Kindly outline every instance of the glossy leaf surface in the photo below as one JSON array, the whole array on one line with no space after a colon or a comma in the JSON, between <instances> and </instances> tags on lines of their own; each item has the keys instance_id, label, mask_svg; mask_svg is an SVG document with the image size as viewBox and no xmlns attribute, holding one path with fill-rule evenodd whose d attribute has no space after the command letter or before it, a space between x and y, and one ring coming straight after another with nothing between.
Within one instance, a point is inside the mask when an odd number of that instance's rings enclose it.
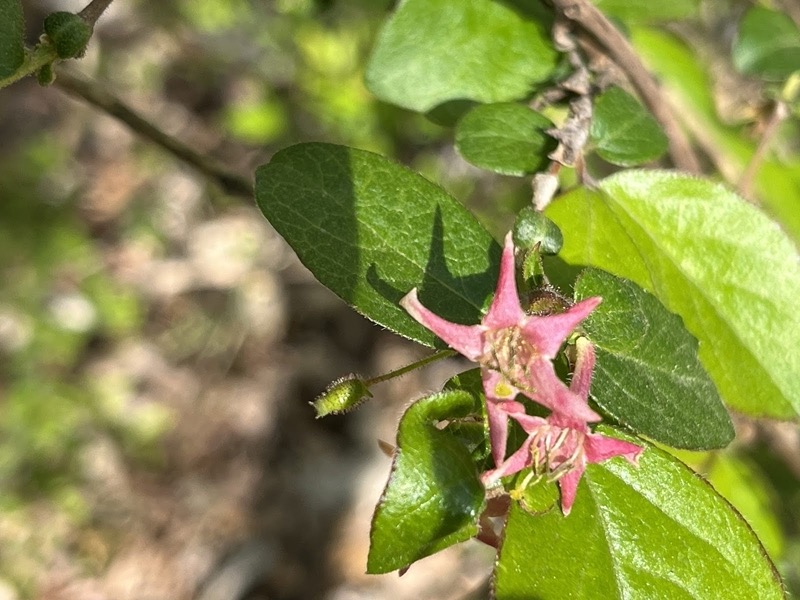
<instances>
[{"instance_id":1,"label":"glossy leaf surface","mask_svg":"<svg viewBox=\"0 0 800 600\"><path fill-rule=\"evenodd\" d=\"M383 573L402 568L419 559L474 536L477 532L477 520L483 506L485 492L469 450L458 435L436 426L442 421L481 413L481 407L475 396L465 391L447 391L418 400L406 411L399 425L396 454L390 478L373 518L367 569L369 573Z\"/></svg>"},{"instance_id":2,"label":"glossy leaf surface","mask_svg":"<svg viewBox=\"0 0 800 600\"><path fill-rule=\"evenodd\" d=\"M435 336L416 322L398 305L398 301L414 287L418 288L421 302L446 319L467 324L479 323L484 300L494 291L501 249L469 212L441 188L406 168L377 154L331 144L309 143L290 147L279 152L256 172L256 200L270 222L292 247L306 267L325 285L362 314L383 326L426 345L434 346Z\"/></svg>"},{"instance_id":3,"label":"glossy leaf surface","mask_svg":"<svg viewBox=\"0 0 800 600\"><path fill-rule=\"evenodd\" d=\"M707 483L678 460L653 447L647 447L638 468L619 458L589 466L581 482L572 512L565 518L557 507L542 516L531 516L515 504L510 512L495 574L496 600L550 599L601 600L636 598L661 598L695 600L777 600L784 597L779 578L756 536L736 511Z\"/></svg>"},{"instance_id":4,"label":"glossy leaf surface","mask_svg":"<svg viewBox=\"0 0 800 600\"><path fill-rule=\"evenodd\" d=\"M604 302L583 322L583 330L596 347L597 359L591 390L592 398L615 419L635 432L671 446L695 449L717 448L727 445L734 437L733 426L714 386L697 358L697 341L685 328L680 318L666 310L659 300L632 282L596 269L586 269L575 285L576 300L600 295Z\"/></svg>"}]
</instances>

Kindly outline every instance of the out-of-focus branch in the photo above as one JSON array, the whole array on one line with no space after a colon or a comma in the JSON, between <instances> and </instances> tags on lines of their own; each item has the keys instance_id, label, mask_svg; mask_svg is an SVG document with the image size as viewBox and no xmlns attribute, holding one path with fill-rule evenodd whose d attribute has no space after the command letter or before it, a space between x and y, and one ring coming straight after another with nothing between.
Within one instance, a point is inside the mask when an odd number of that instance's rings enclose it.
<instances>
[{"instance_id":1,"label":"out-of-focus branch","mask_svg":"<svg viewBox=\"0 0 800 600\"><path fill-rule=\"evenodd\" d=\"M93 27L98 19L111 3L114 0L92 0L84 9L80 11L79 16L88 24Z\"/></svg>"},{"instance_id":2,"label":"out-of-focus branch","mask_svg":"<svg viewBox=\"0 0 800 600\"><path fill-rule=\"evenodd\" d=\"M745 197L749 198L753 182L760 166L761 166L767 151L777 132L781 123L789 116L789 111L786 105L782 101L776 102L767 122L760 139L758 145L747 166L739 182L738 189L740 194Z\"/></svg>"},{"instance_id":3,"label":"out-of-focus branch","mask_svg":"<svg viewBox=\"0 0 800 600\"><path fill-rule=\"evenodd\" d=\"M229 170L214 159L202 155L179 140L169 135L157 126L141 116L118 98L93 82L75 74L66 69L59 69L54 85L70 94L76 96L116 118L135 132L153 142L196 169L205 176L214 181L228 194L253 199L254 191L251 182L243 176Z\"/></svg>"},{"instance_id":4,"label":"out-of-focus branch","mask_svg":"<svg viewBox=\"0 0 800 600\"><path fill-rule=\"evenodd\" d=\"M556 9L567 19L574 22L598 41L607 54L624 72L665 132L668 138L670 157L677 168L694 173L701 173L700 164L688 139L671 109L663 99L662 94L655 80L645 67L628 41L606 17L588 0L550 0Z\"/></svg>"}]
</instances>

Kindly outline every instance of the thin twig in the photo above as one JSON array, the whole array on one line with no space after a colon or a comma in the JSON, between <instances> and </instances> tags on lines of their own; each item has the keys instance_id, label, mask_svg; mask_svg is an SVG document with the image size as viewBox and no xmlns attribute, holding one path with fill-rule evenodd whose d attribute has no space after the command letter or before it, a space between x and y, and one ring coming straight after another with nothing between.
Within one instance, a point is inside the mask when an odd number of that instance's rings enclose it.
<instances>
[{"instance_id":1,"label":"thin twig","mask_svg":"<svg viewBox=\"0 0 800 600\"><path fill-rule=\"evenodd\" d=\"M739 193L744 197L749 197L754 179L772 141L773 141L781 123L788 117L789 113L788 109L785 103L777 101L774 106L755 151L747 165L746 169L742 175L738 185Z\"/></svg>"},{"instance_id":2,"label":"thin twig","mask_svg":"<svg viewBox=\"0 0 800 600\"><path fill-rule=\"evenodd\" d=\"M81 18L93 28L99 18L111 3L114 0L92 0L85 8L78 13Z\"/></svg>"},{"instance_id":3,"label":"thin twig","mask_svg":"<svg viewBox=\"0 0 800 600\"><path fill-rule=\"evenodd\" d=\"M82 99L119 120L135 132L148 139L198 170L207 177L215 181L226 193L247 198L253 198L254 192L251 182L246 178L229 170L218 162L195 151L182 142L167 134L154 124L144 118L115 96L93 82L65 69L59 69L54 85L65 91Z\"/></svg>"},{"instance_id":4,"label":"thin twig","mask_svg":"<svg viewBox=\"0 0 800 600\"><path fill-rule=\"evenodd\" d=\"M588 0L551 0L554 6L568 19L575 22L598 41L609 55L626 74L628 78L665 132L669 141L670 157L677 168L694 173L701 173L700 164L688 139L668 105L662 99L662 95L657 83L646 69L631 45L606 17Z\"/></svg>"}]
</instances>

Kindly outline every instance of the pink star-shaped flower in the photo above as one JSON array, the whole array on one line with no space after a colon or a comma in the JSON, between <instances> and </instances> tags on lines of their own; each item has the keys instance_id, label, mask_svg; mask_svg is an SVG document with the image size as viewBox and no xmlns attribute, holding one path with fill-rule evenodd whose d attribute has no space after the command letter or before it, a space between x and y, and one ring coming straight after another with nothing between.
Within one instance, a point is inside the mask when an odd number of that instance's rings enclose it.
<instances>
[{"instance_id":1,"label":"pink star-shaped flower","mask_svg":"<svg viewBox=\"0 0 800 600\"><path fill-rule=\"evenodd\" d=\"M525 414L524 406L514 400L519 392L571 422L595 422L601 419L589 406L587 402L568 388L556 375L552 360L570 333L602 300L598 297L590 298L577 303L564 313L542 316L529 315L524 312L519 300L515 278L514 246L510 232L506 237L496 292L490 308L480 324L471 326L452 323L434 314L419 302L416 289L412 289L400 302L410 315L460 353L481 365L484 390L486 395L491 449L495 464L499 467L505 457L509 415Z\"/></svg>"},{"instance_id":2,"label":"pink star-shaped flower","mask_svg":"<svg viewBox=\"0 0 800 600\"><path fill-rule=\"evenodd\" d=\"M497 468L483 474L482 481L490 487L502 477L508 476L528 468L532 468L532 476L558 482L561 493L561 502L564 515L568 515L574 502L578 486L587 464L602 462L615 456L623 456L633 464L637 464L638 458L644 449L636 444L590 432L586 422L572 419L562 414L554 413L546 418L535 417L520 412L511 415L522 427L528 435L524 443ZM594 347L587 339L579 339L578 344L578 356L570 389L587 403L587 401L595 359Z\"/></svg>"}]
</instances>

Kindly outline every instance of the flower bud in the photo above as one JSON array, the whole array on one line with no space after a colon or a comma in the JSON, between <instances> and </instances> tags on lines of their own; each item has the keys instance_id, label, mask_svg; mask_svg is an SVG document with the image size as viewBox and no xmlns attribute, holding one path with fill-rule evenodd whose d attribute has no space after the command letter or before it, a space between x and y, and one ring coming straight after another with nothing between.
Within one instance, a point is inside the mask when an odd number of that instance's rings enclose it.
<instances>
[{"instance_id":1,"label":"flower bud","mask_svg":"<svg viewBox=\"0 0 800 600\"><path fill-rule=\"evenodd\" d=\"M328 387L312 404L317 412L316 417L320 418L332 414L340 414L353 409L367 398L372 396L365 381L355 374L350 374L331 383Z\"/></svg>"},{"instance_id":2,"label":"flower bud","mask_svg":"<svg viewBox=\"0 0 800 600\"><path fill-rule=\"evenodd\" d=\"M92 34L92 27L78 15L73 13L60 11L49 14L44 20L44 29L51 41L58 57L64 59L77 57L83 53Z\"/></svg>"}]
</instances>

